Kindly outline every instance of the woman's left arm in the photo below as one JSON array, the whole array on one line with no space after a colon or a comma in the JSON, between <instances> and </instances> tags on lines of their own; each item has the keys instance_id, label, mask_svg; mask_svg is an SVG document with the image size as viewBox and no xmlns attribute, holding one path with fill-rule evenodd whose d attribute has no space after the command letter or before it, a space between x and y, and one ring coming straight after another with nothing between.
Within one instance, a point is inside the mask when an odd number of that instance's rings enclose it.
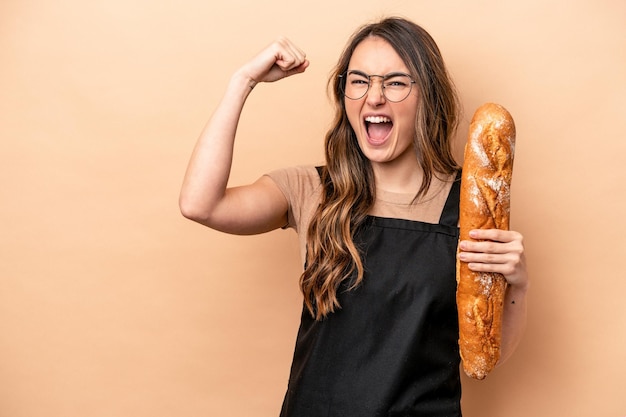
<instances>
[{"instance_id":1,"label":"woman's left arm","mask_svg":"<svg viewBox=\"0 0 626 417\"><path fill-rule=\"evenodd\" d=\"M468 262L471 270L478 272L494 272L501 273L506 279L508 284L504 300L501 348L501 353L498 365L506 361L513 353L520 341L526 325L526 296L529 285L529 280L526 265L523 242L523 237L519 232L494 229L470 231L470 237L477 241L461 241L459 259L464 262Z\"/></svg>"}]
</instances>

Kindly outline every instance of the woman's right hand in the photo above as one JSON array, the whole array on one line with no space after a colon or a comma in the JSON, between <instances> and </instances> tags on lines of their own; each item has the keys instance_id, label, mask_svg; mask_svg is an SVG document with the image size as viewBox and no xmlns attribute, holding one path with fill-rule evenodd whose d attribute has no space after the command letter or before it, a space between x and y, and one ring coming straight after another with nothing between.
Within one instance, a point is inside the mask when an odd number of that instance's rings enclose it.
<instances>
[{"instance_id":1,"label":"woman's right hand","mask_svg":"<svg viewBox=\"0 0 626 417\"><path fill-rule=\"evenodd\" d=\"M304 72L309 65L309 61L306 58L306 54L291 41L288 38L280 37L261 52L244 66L240 68L239 73L249 79L251 88L261 82L273 82L292 75Z\"/></svg>"}]
</instances>

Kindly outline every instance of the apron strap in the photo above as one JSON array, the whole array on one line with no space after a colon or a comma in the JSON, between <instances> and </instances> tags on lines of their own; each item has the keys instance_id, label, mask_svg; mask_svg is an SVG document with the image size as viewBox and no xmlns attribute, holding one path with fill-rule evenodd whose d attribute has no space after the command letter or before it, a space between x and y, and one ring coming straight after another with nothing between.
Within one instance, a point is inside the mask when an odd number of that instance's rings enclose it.
<instances>
[{"instance_id":1,"label":"apron strap","mask_svg":"<svg viewBox=\"0 0 626 417\"><path fill-rule=\"evenodd\" d=\"M459 213L460 188L461 180L461 170L459 170L451 188L439 221L439 224L455 227L458 227Z\"/></svg>"}]
</instances>

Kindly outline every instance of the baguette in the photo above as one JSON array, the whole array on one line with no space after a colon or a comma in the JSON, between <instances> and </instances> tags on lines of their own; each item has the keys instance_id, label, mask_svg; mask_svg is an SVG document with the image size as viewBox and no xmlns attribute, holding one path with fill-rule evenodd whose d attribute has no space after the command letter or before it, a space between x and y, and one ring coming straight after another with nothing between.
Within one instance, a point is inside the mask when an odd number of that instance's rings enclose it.
<instances>
[{"instance_id":1,"label":"baguette","mask_svg":"<svg viewBox=\"0 0 626 417\"><path fill-rule=\"evenodd\" d=\"M473 229L501 229L508 230L510 213L510 187L512 175L515 141L515 126L512 117L505 108L497 104L487 103L477 109L470 124L468 139L465 148L461 185L459 222L460 228L460 240L470 240L469 231ZM503 303L507 284L502 274L473 272L468 267L468 263L457 261L457 289L456 298L459 321L459 349L465 373L472 378L482 380L495 366L500 357Z\"/></svg>"}]
</instances>

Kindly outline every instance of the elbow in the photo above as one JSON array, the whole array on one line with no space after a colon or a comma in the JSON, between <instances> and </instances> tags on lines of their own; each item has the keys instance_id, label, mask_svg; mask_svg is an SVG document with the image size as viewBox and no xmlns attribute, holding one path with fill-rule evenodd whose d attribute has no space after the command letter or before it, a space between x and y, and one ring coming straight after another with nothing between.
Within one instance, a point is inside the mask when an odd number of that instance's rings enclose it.
<instances>
[{"instance_id":1,"label":"elbow","mask_svg":"<svg viewBox=\"0 0 626 417\"><path fill-rule=\"evenodd\" d=\"M205 225L208 220L207 210L205 210L193 201L181 195L179 199L179 208L182 216L188 219Z\"/></svg>"}]
</instances>

